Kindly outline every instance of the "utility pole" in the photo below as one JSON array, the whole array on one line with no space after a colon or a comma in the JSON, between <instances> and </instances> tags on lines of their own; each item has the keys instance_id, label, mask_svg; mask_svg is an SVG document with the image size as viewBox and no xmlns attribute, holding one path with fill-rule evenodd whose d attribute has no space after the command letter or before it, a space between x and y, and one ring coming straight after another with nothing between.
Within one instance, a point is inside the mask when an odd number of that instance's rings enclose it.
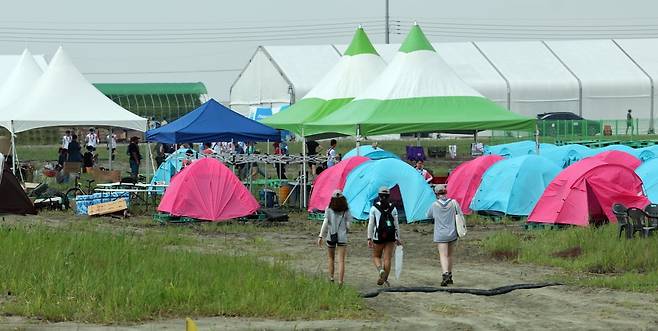
<instances>
[{"instance_id":1,"label":"utility pole","mask_svg":"<svg viewBox=\"0 0 658 331\"><path fill-rule=\"evenodd\" d=\"M389 0L385 0L385 44L389 44L390 42L389 38L390 34L390 26L389 7Z\"/></svg>"}]
</instances>

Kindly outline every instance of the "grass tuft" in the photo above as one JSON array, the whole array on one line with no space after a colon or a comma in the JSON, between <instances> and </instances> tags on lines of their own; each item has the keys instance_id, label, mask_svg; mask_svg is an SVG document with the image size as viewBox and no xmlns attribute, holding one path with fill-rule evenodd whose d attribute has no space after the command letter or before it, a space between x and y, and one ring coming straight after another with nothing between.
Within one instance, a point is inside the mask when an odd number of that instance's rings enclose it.
<instances>
[{"instance_id":1,"label":"grass tuft","mask_svg":"<svg viewBox=\"0 0 658 331\"><path fill-rule=\"evenodd\" d=\"M316 278L292 271L282 259L269 263L250 255L231 256L217 252L202 253L190 248L191 240L174 232L170 234L123 232L107 233L95 231L76 225L54 228L43 225L5 225L0 227L0 289L7 299L0 301L0 313L42 318L52 321L77 321L99 323L130 322L189 316L234 316L290 319L352 317L362 309L362 302L355 291L349 288L342 289Z\"/></svg>"},{"instance_id":2,"label":"grass tuft","mask_svg":"<svg viewBox=\"0 0 658 331\"><path fill-rule=\"evenodd\" d=\"M536 231L533 237L523 238L518 234L507 232L499 232L487 238L484 243L485 250L495 258L507 254L514 254L513 260L523 262L560 267L571 273L577 283L584 285L641 291L658 289L658 236L629 240L617 238L617 225L612 224L599 228L571 228L558 231Z\"/></svg>"}]
</instances>

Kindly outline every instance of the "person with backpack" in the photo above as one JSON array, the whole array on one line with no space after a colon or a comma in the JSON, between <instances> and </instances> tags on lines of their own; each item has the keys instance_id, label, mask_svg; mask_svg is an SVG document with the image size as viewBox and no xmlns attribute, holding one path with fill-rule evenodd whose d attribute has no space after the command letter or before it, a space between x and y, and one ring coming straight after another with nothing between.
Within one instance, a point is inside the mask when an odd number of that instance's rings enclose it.
<instances>
[{"instance_id":1,"label":"person with backpack","mask_svg":"<svg viewBox=\"0 0 658 331\"><path fill-rule=\"evenodd\" d=\"M339 279L338 283L341 287L344 281L345 263L345 259L347 251L347 236L352 220L352 216L349 210L346 198L340 190L335 190L332 195L329 205L325 211L325 215L317 242L317 246L321 246L323 238L325 239L328 252L328 270L330 277L330 281L334 282L334 268L336 251L338 253L338 273Z\"/></svg>"},{"instance_id":2,"label":"person with backpack","mask_svg":"<svg viewBox=\"0 0 658 331\"><path fill-rule=\"evenodd\" d=\"M372 255L373 261L378 271L379 277L377 284L382 285L386 283L390 273L392 257L395 249L395 245L402 245L400 239L398 217L397 209L393 206L389 200L390 196L390 190L385 187L381 187L378 192L379 201L374 204L370 210L367 233L368 243L368 247L372 249Z\"/></svg>"},{"instance_id":3,"label":"person with backpack","mask_svg":"<svg viewBox=\"0 0 658 331\"><path fill-rule=\"evenodd\" d=\"M427 213L427 217L434 220L434 234L433 241L437 244L442 272L442 279L441 286L447 286L453 283L452 272L454 248L459 236L457 228L457 218L461 216L463 220L462 211L457 201L447 197L447 189L445 185L436 185L434 189L437 199L431 206Z\"/></svg>"}]
</instances>

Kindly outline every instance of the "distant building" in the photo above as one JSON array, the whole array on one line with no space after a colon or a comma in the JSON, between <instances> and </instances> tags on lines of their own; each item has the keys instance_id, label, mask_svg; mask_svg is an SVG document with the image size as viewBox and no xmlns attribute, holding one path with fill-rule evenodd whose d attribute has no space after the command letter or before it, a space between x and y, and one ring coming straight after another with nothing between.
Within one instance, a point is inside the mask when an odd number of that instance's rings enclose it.
<instances>
[{"instance_id":1,"label":"distant building","mask_svg":"<svg viewBox=\"0 0 658 331\"><path fill-rule=\"evenodd\" d=\"M124 108L140 116L150 119L154 118L158 121L167 120L165 121L170 122L196 108L208 100L207 90L204 84L200 82L194 83L95 83L94 86L98 88L102 93Z\"/></svg>"}]
</instances>

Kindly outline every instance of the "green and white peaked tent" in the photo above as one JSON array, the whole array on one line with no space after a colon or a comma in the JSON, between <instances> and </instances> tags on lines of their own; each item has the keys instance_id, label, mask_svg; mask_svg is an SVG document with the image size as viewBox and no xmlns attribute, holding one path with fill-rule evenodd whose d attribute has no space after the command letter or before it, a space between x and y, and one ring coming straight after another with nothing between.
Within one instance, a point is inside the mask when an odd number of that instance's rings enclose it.
<instances>
[{"instance_id":1,"label":"green and white peaked tent","mask_svg":"<svg viewBox=\"0 0 658 331\"><path fill-rule=\"evenodd\" d=\"M289 108L263 120L262 123L278 129L285 129L301 135L304 128L303 136L311 136L326 133L353 134L353 130L341 131L337 128L327 127L310 128L306 127L306 123L312 122L329 115L352 100L366 89L387 66L376 51L362 27L358 27L350 44L339 61L307 95Z\"/></svg>"},{"instance_id":2,"label":"green and white peaked tent","mask_svg":"<svg viewBox=\"0 0 658 331\"><path fill-rule=\"evenodd\" d=\"M439 56L418 25L414 24L395 57L372 84L352 101L331 114L307 125L308 129L320 131L327 128L337 132L365 135L462 130L474 131L495 129L506 130L534 130L535 120L511 112L489 100L465 83Z\"/></svg>"}]
</instances>

